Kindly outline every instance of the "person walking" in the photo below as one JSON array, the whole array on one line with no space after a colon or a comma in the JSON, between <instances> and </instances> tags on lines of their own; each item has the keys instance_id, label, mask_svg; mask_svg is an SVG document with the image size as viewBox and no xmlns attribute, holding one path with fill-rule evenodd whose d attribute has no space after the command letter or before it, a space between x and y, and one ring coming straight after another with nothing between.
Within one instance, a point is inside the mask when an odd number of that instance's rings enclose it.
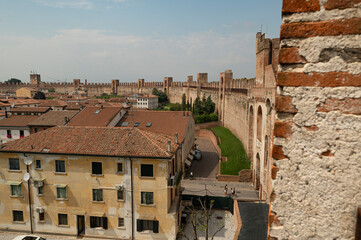
<instances>
[{"instance_id":1,"label":"person walking","mask_svg":"<svg viewBox=\"0 0 361 240\"><path fill-rule=\"evenodd\" d=\"M235 188L231 188L233 189L231 191L233 196L235 196L235 192L236 192Z\"/></svg>"},{"instance_id":2,"label":"person walking","mask_svg":"<svg viewBox=\"0 0 361 240\"><path fill-rule=\"evenodd\" d=\"M228 189L228 185L226 184L224 188L224 194L227 195Z\"/></svg>"}]
</instances>

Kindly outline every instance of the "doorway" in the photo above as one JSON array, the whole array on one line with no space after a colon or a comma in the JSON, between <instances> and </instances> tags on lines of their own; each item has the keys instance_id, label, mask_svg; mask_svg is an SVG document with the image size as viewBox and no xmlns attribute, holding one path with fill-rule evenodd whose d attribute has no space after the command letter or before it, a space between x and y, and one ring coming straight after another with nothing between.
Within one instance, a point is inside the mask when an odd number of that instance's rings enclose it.
<instances>
[{"instance_id":1,"label":"doorway","mask_svg":"<svg viewBox=\"0 0 361 240\"><path fill-rule=\"evenodd\" d=\"M84 235L85 233L85 219L84 215L77 215L77 233L78 237L80 235Z\"/></svg>"}]
</instances>

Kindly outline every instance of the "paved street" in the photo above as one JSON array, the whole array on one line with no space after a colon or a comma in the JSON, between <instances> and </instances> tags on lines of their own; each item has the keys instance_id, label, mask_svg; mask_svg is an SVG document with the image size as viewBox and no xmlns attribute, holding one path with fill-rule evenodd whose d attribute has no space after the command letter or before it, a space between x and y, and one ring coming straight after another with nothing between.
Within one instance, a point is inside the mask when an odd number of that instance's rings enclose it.
<instances>
[{"instance_id":1,"label":"paved street","mask_svg":"<svg viewBox=\"0 0 361 240\"><path fill-rule=\"evenodd\" d=\"M185 188L182 194L189 195L198 195L205 196L203 195L215 196L225 196L224 191L224 187L226 183L228 186L228 192L230 196L230 189L235 187L236 191L234 198L238 200L258 200L258 191L254 190L251 183L239 182L218 182L217 180L207 179L197 179L193 180L185 179L181 181L181 186Z\"/></svg>"},{"instance_id":2,"label":"paved street","mask_svg":"<svg viewBox=\"0 0 361 240\"><path fill-rule=\"evenodd\" d=\"M198 148L201 152L202 156L201 160L193 160L190 168L187 175L188 177L189 172L193 172L193 176L195 177L208 178L214 178L215 180L217 173L218 175L218 163L219 159L218 154L210 139L203 137L199 137L197 138Z\"/></svg>"}]
</instances>

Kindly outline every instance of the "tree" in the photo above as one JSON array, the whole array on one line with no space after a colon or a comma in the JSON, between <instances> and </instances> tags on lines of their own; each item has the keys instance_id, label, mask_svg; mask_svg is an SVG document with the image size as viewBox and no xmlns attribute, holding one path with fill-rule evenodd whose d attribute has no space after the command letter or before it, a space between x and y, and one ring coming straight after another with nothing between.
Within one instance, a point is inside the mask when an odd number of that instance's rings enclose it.
<instances>
[{"instance_id":1,"label":"tree","mask_svg":"<svg viewBox=\"0 0 361 240\"><path fill-rule=\"evenodd\" d=\"M39 91L37 91L34 96L33 99L46 99L45 94L43 92Z\"/></svg>"},{"instance_id":2,"label":"tree","mask_svg":"<svg viewBox=\"0 0 361 240\"><path fill-rule=\"evenodd\" d=\"M205 240L208 240L209 236L209 224L212 214L213 214L212 209L214 205L214 200L209 201L209 206L207 209L207 200L201 201L201 200L198 196L198 202L200 203L201 209L202 210L197 211L192 203L191 207L187 206L186 208L190 213L190 222L192 226L193 234L193 240L198 240L198 231L202 231L205 232ZM218 229L214 232L211 238L211 240L213 240L216 234L222 230L225 226L224 224L220 224ZM185 236L184 229L180 229L180 235L190 240L189 236ZM193 203L193 198L192 201Z\"/></svg>"},{"instance_id":3,"label":"tree","mask_svg":"<svg viewBox=\"0 0 361 240\"><path fill-rule=\"evenodd\" d=\"M152 93L154 95L159 96L159 92L157 88L153 88Z\"/></svg>"},{"instance_id":4,"label":"tree","mask_svg":"<svg viewBox=\"0 0 361 240\"><path fill-rule=\"evenodd\" d=\"M186 96L184 93L182 96L182 100L181 107L182 111L186 110Z\"/></svg>"},{"instance_id":5,"label":"tree","mask_svg":"<svg viewBox=\"0 0 361 240\"><path fill-rule=\"evenodd\" d=\"M205 110L205 113L208 114L214 113L215 109L215 103L211 100L211 96L208 96L208 97L205 102L204 106Z\"/></svg>"},{"instance_id":6,"label":"tree","mask_svg":"<svg viewBox=\"0 0 361 240\"><path fill-rule=\"evenodd\" d=\"M22 83L22 81L18 79L14 78L12 78L4 82L5 83L11 84L15 84Z\"/></svg>"},{"instance_id":7,"label":"tree","mask_svg":"<svg viewBox=\"0 0 361 240\"><path fill-rule=\"evenodd\" d=\"M203 110L202 112L202 104L199 98L200 97L197 97L194 102L193 107L193 112L195 115L199 115L202 114Z\"/></svg>"}]
</instances>

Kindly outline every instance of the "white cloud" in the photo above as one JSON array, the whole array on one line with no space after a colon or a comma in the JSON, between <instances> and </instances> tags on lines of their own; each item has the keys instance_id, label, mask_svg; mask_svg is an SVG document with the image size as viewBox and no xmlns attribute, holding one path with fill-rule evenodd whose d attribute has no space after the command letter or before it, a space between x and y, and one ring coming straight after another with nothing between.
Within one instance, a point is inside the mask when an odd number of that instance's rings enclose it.
<instances>
[{"instance_id":1,"label":"white cloud","mask_svg":"<svg viewBox=\"0 0 361 240\"><path fill-rule=\"evenodd\" d=\"M49 77L60 79L86 78L91 82L108 82L112 79L119 79L123 81L135 81L139 78L143 78L147 81L161 81L164 76L173 76L175 81L185 81L187 75L194 75L195 79L197 72L209 72L209 81L216 81L219 77L219 73L227 69L232 69L235 78L244 77L253 77L255 73L255 34L232 33L225 35L211 31L194 33L177 38L173 37L165 38L158 36L146 36L120 35L98 30L69 29L67 30L59 30L56 35L49 38L21 37L9 36L0 36L0 64L3 69L0 73L0 81L13 77L29 80L29 70L35 70L42 75L43 80L50 81Z\"/></svg>"},{"instance_id":2,"label":"white cloud","mask_svg":"<svg viewBox=\"0 0 361 240\"><path fill-rule=\"evenodd\" d=\"M88 10L93 8L94 6L92 2L88 0L32 0L35 2L41 4L45 6L51 7L62 8L73 8L86 9Z\"/></svg>"}]
</instances>

